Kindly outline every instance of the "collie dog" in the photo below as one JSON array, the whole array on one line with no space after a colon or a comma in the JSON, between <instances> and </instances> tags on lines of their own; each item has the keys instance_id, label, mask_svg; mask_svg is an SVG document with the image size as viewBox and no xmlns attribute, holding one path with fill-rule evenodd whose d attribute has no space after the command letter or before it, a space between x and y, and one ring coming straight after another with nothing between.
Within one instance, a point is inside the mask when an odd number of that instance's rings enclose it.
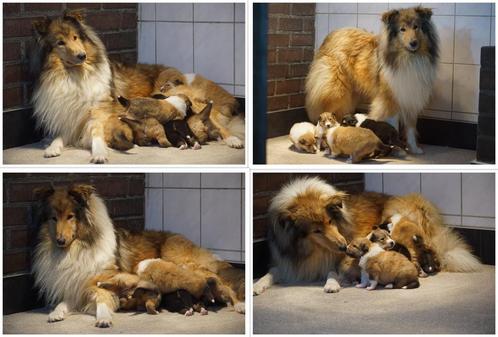
<instances>
[{"instance_id":1,"label":"collie dog","mask_svg":"<svg viewBox=\"0 0 498 337\"><path fill-rule=\"evenodd\" d=\"M59 157L65 145L69 145L91 149L92 155L90 162L103 163L107 161L108 146L120 150L126 150L133 147L133 136L131 128L119 119L119 115L123 113L123 109L117 101L117 97L121 96L129 98L148 97L153 93L155 83L161 73L170 70L170 76L186 77L176 69L167 66L138 64L133 66L127 66L109 60L105 47L93 29L86 24L83 11L66 11L62 17L51 19L47 18L33 22L36 42L36 48L31 56L31 71L38 79L32 99L37 126L45 131L53 140L45 150L44 157ZM198 88L204 95L220 97L220 91L225 99L220 105L220 113L213 114L213 120L223 127L232 121L232 114L236 114L237 102L234 97L212 82L199 76L191 75L189 85ZM241 139L234 137L226 127L222 136L228 146L239 148L243 146Z\"/></svg>"},{"instance_id":2,"label":"collie dog","mask_svg":"<svg viewBox=\"0 0 498 337\"><path fill-rule=\"evenodd\" d=\"M358 103L366 99L370 104L369 117L375 120L384 120L390 117L398 118L405 129L409 150L413 153L423 153L416 141L416 129L417 117L429 100L436 75L437 64L439 57L439 42L437 33L431 20L432 10L416 6L414 8L387 11L382 16L383 27L380 35L374 35L360 29L352 28L340 29L329 34L325 39L315 56L306 79L305 89L306 93L306 107L309 119L315 124L322 112L327 111L334 112L340 121L346 115L354 113Z\"/></svg>"},{"instance_id":3,"label":"collie dog","mask_svg":"<svg viewBox=\"0 0 498 337\"><path fill-rule=\"evenodd\" d=\"M49 313L48 322L61 321L71 311L96 313L96 327L110 327L112 320L111 313L119 308L119 295L97 285L107 282L120 273L140 274L139 266L144 260L158 259L163 262L158 264L154 271L160 278L155 279L157 287L168 292L183 289L198 296L206 292L210 277L215 277L219 287L229 287L234 298L220 298L232 305L236 311L244 313L244 272L217 258L211 253L197 246L182 236L173 233L145 231L136 233L114 228L103 200L96 194L93 186L83 185L75 185L71 187L45 188L35 191L35 197L41 201L39 242L34 251L33 268L35 284L50 306L55 304L55 309Z\"/></svg>"},{"instance_id":4,"label":"collie dog","mask_svg":"<svg viewBox=\"0 0 498 337\"><path fill-rule=\"evenodd\" d=\"M382 214L386 210L395 211L404 215L410 211L414 212L410 219L426 229L429 243L442 263L442 271L472 271L479 268L480 263L470 252L469 248L455 232L443 225L439 212L431 203L420 196L401 199L384 194L369 192L364 192L357 194L349 194L339 191L329 184L316 177L306 177L297 179L284 186L272 200L269 208L270 222L268 237L272 260L270 271L253 285L253 294L258 295L275 283L287 283L299 281L311 281L326 280L324 292L338 292L343 285L359 279L360 273L357 262L344 254L348 243L354 238L365 237L390 214Z\"/></svg>"}]
</instances>

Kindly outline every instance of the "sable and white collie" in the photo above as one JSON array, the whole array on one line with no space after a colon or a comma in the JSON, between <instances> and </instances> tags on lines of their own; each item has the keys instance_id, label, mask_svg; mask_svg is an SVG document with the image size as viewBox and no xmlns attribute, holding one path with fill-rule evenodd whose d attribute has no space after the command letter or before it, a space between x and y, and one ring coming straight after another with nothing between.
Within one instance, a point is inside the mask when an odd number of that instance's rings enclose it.
<instances>
[{"instance_id":1,"label":"sable and white collie","mask_svg":"<svg viewBox=\"0 0 498 337\"><path fill-rule=\"evenodd\" d=\"M384 120L390 117L397 117L405 128L409 150L414 153L423 153L416 141L416 129L417 117L429 100L435 78L439 56L439 42L437 33L431 20L432 12L429 8L416 7L385 12L382 16L383 27L380 35L374 35L361 29L351 28L340 29L328 34L314 58L305 84L307 113L312 122L316 122L323 111L334 112L340 121L345 115L354 114L357 104L366 99L370 104L369 117L375 120Z\"/></svg>"},{"instance_id":2,"label":"sable and white collie","mask_svg":"<svg viewBox=\"0 0 498 337\"><path fill-rule=\"evenodd\" d=\"M169 70L169 77L187 77L176 69L167 66L138 64L129 67L109 60L104 45L92 28L86 25L82 11L66 11L62 17L51 19L47 18L33 23L37 47L31 58L31 68L34 76L39 76L32 98L34 113L37 123L53 141L45 151L45 157L59 156L65 146L69 145L91 149L92 153L91 163L103 163L107 161L107 146L121 150L126 150L133 147L133 136L131 128L117 118L124 111L116 99L120 96L129 98L150 97L154 90L155 82L162 72ZM222 113L213 113L213 119L221 126L229 124L232 120L231 116L236 113L237 103L234 97L217 85L201 76L193 74L188 85L201 91L208 97L212 91L222 92L230 104L220 104ZM227 130L222 136L228 146L239 148L243 146L242 141Z\"/></svg>"},{"instance_id":3,"label":"sable and white collie","mask_svg":"<svg viewBox=\"0 0 498 337\"><path fill-rule=\"evenodd\" d=\"M155 266L154 272L159 276L154 279L158 288L170 292L183 289L199 297L207 291L220 296L215 300L233 305L237 312L244 313L244 271L235 268L228 263L220 260L210 252L197 246L183 236L174 233L146 231L135 233L122 229L115 229L109 216L104 202L95 192L93 186L83 185L75 185L70 187L46 188L35 191L36 198L41 201L39 242L34 251L33 268L35 284L48 303L56 308L49 313L48 322L62 321L69 312L87 312L96 314L96 327L109 327L112 323L112 312L119 308L119 295L97 285L108 281L121 272L139 274L140 265L152 259L162 261Z\"/></svg>"},{"instance_id":4,"label":"sable and white collie","mask_svg":"<svg viewBox=\"0 0 498 337\"><path fill-rule=\"evenodd\" d=\"M427 228L426 233L430 243L442 264L442 271L473 271L479 269L480 263L471 253L464 241L452 230L444 225L437 209L421 196L409 199L412 205L401 212L399 208L403 205L397 198L384 194L369 192L364 192L357 194L347 194L338 190L331 185L316 177L307 177L297 179L284 186L272 200L269 208L270 222L268 233L268 242L270 247L272 262L269 272L253 285L253 294L257 295L262 293L274 283L288 283L298 281L311 281L326 280L324 292L338 292L343 285L359 279L360 273L357 262L344 254L348 243L353 239L366 236L390 214L383 214L386 205L391 204L388 208L404 215L412 210L413 214L410 219ZM397 202L390 203L391 199Z\"/></svg>"}]
</instances>

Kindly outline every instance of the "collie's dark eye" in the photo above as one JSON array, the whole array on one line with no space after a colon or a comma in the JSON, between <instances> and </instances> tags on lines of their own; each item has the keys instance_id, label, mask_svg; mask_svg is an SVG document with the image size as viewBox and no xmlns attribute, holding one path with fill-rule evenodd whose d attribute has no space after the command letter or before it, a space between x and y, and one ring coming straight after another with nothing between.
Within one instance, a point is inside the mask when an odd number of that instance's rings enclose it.
<instances>
[{"instance_id":1,"label":"collie's dark eye","mask_svg":"<svg viewBox=\"0 0 498 337\"><path fill-rule=\"evenodd\" d=\"M407 29L403 27L401 28L400 29L401 32L405 32L406 30Z\"/></svg>"},{"instance_id":2,"label":"collie's dark eye","mask_svg":"<svg viewBox=\"0 0 498 337\"><path fill-rule=\"evenodd\" d=\"M418 29L418 26L416 25L414 25L413 29L416 30Z\"/></svg>"},{"instance_id":3,"label":"collie's dark eye","mask_svg":"<svg viewBox=\"0 0 498 337\"><path fill-rule=\"evenodd\" d=\"M67 217L67 220L70 220L74 218L74 215L73 214L69 214Z\"/></svg>"},{"instance_id":4,"label":"collie's dark eye","mask_svg":"<svg viewBox=\"0 0 498 337\"><path fill-rule=\"evenodd\" d=\"M51 217L51 220L55 222L57 222L57 218L55 217Z\"/></svg>"},{"instance_id":5,"label":"collie's dark eye","mask_svg":"<svg viewBox=\"0 0 498 337\"><path fill-rule=\"evenodd\" d=\"M77 36L73 36L73 39L76 40L77 40Z\"/></svg>"},{"instance_id":6,"label":"collie's dark eye","mask_svg":"<svg viewBox=\"0 0 498 337\"><path fill-rule=\"evenodd\" d=\"M65 42L61 40L57 42L57 45L61 46L65 45Z\"/></svg>"},{"instance_id":7,"label":"collie's dark eye","mask_svg":"<svg viewBox=\"0 0 498 337\"><path fill-rule=\"evenodd\" d=\"M317 229L312 232L314 233L316 233L319 234L323 232L319 229Z\"/></svg>"}]
</instances>

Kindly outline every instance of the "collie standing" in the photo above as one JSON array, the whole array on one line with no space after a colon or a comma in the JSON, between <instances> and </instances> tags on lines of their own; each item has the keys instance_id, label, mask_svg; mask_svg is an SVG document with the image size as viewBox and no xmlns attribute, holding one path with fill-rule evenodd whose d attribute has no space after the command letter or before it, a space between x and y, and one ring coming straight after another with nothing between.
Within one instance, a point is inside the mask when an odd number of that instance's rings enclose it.
<instances>
[{"instance_id":1,"label":"collie standing","mask_svg":"<svg viewBox=\"0 0 498 337\"><path fill-rule=\"evenodd\" d=\"M429 100L435 78L439 56L439 39L431 19L432 11L426 8L415 7L406 9L394 10L384 13L382 17L383 27L380 35L374 35L361 29L351 28L340 29L329 34L325 39L315 56L306 80L306 110L311 121L316 122L323 111L332 111L341 120L344 115L353 114L358 104L363 99L367 99L370 103L369 117L376 120L384 120L390 117L397 117L405 128L409 150L413 153L423 153L416 140L416 129L417 117Z\"/></svg>"}]
</instances>

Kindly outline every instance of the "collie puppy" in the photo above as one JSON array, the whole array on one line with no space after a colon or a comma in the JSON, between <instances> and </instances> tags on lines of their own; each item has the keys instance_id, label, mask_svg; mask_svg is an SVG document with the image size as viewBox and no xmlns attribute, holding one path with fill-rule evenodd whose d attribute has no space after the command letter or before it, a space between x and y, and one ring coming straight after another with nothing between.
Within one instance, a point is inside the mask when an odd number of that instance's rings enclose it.
<instances>
[{"instance_id":1,"label":"collie puppy","mask_svg":"<svg viewBox=\"0 0 498 337\"><path fill-rule=\"evenodd\" d=\"M312 153L316 153L318 149L316 145L315 136L315 126L308 122L300 122L294 124L291 128L289 133L289 137L295 149L302 152Z\"/></svg>"},{"instance_id":2,"label":"collie puppy","mask_svg":"<svg viewBox=\"0 0 498 337\"><path fill-rule=\"evenodd\" d=\"M354 113L358 103L365 98L370 102L369 116L375 120L382 120L396 116L405 127L408 146L410 151L417 154L423 153L416 141L416 129L417 117L429 100L436 75L437 63L439 58L438 35L431 20L432 12L429 8L415 7L412 8L388 11L382 15L383 26L380 35L374 35L361 29L351 28L340 29L331 33L326 37L314 58L305 83L307 113L312 122L316 122L321 112L326 111L334 112L340 121L344 115Z\"/></svg>"},{"instance_id":3,"label":"collie puppy","mask_svg":"<svg viewBox=\"0 0 498 337\"><path fill-rule=\"evenodd\" d=\"M469 246L457 232L445 225L439 211L435 205L419 194L414 193L403 196L392 197L386 202L382 216L382 222L395 221L401 217L417 225L420 237L424 239L425 244L433 250L436 262L433 267L439 268L443 271L456 272L468 272L479 271L482 267L482 265L476 256L473 255Z\"/></svg>"},{"instance_id":4,"label":"collie puppy","mask_svg":"<svg viewBox=\"0 0 498 337\"><path fill-rule=\"evenodd\" d=\"M48 304L56 307L49 313L48 322L62 321L68 313L76 311L96 314L96 327L109 327L112 323L112 312L119 308L119 298L116 293L98 286L99 282L107 282L119 273L140 274L146 266L139 269L140 262L149 259L154 259L154 282L163 291L171 292L183 289L200 298L209 286L209 280L203 271L208 270L218 278L223 285L232 289L235 294L234 307L238 312L244 313L244 298L241 294L244 288L244 272L233 267L228 263L217 259L212 253L197 246L183 236L167 232L146 231L133 233L123 229L115 229L103 200L95 193L95 189L88 185L76 185L68 187L45 188L35 191L35 196L40 202L40 222L39 242L35 248L33 259L33 271L36 285Z\"/></svg>"},{"instance_id":5,"label":"collie puppy","mask_svg":"<svg viewBox=\"0 0 498 337\"><path fill-rule=\"evenodd\" d=\"M299 281L309 281L326 280L324 292L338 292L341 286L359 279L360 273L358 266L351 257L344 255L348 242L355 238L366 237L376 225L382 223L396 213L403 215L423 228L427 235L427 242L434 250L443 270L454 271L471 271L479 269L480 264L460 237L442 223L440 214L432 204L419 195L395 197L380 193L366 192L355 194L348 194L340 191L318 177L305 177L296 179L282 187L272 200L269 207L270 223L268 231L268 242L271 254L271 266L268 273L253 285L253 294L258 295L275 283L289 283Z\"/></svg>"},{"instance_id":6,"label":"collie puppy","mask_svg":"<svg viewBox=\"0 0 498 337\"><path fill-rule=\"evenodd\" d=\"M316 125L315 130L315 136L317 149L320 150L324 149L326 146L326 140L325 138L327 130L335 125L335 118L333 114L329 112L324 112L320 114L319 119Z\"/></svg>"}]
</instances>

